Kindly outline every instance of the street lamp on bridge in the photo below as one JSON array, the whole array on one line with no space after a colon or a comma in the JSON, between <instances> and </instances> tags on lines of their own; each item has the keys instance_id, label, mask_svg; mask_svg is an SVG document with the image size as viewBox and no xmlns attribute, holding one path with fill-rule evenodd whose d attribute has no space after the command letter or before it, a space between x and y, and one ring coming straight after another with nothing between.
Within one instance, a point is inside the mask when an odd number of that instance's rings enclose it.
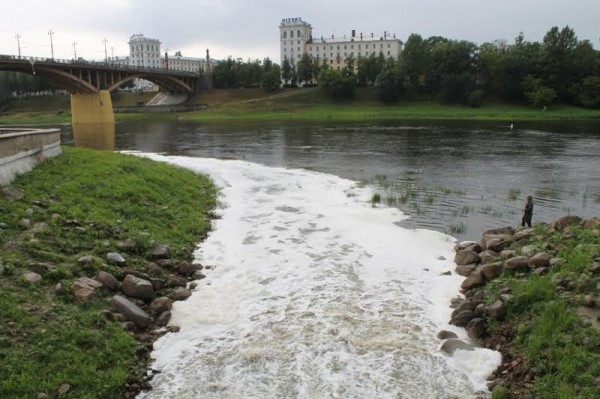
<instances>
[{"instance_id":1,"label":"street lamp on bridge","mask_svg":"<svg viewBox=\"0 0 600 399\"><path fill-rule=\"evenodd\" d=\"M53 42L53 38L54 32L51 30L49 30L48 35L50 36L51 52L51 59L54 60Z\"/></svg>"},{"instance_id":2,"label":"street lamp on bridge","mask_svg":"<svg viewBox=\"0 0 600 399\"><path fill-rule=\"evenodd\" d=\"M107 49L107 42L108 42L107 38L104 38L103 41L104 45L105 57L105 62L108 62Z\"/></svg>"},{"instance_id":3,"label":"street lamp on bridge","mask_svg":"<svg viewBox=\"0 0 600 399\"><path fill-rule=\"evenodd\" d=\"M21 56L21 52L20 41L21 36L17 33L15 35L16 40L17 38L18 50L18 57L20 60Z\"/></svg>"},{"instance_id":4,"label":"street lamp on bridge","mask_svg":"<svg viewBox=\"0 0 600 399\"><path fill-rule=\"evenodd\" d=\"M77 60L77 56L76 49L77 42L73 41L72 44L74 52L74 60Z\"/></svg>"}]
</instances>

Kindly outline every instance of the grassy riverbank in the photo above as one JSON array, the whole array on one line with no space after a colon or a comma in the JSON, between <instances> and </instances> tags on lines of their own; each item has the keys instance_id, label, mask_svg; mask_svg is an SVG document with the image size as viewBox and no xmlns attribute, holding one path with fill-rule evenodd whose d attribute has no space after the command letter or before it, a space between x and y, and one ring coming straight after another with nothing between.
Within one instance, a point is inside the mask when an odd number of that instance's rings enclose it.
<instances>
[{"instance_id":1,"label":"grassy riverbank","mask_svg":"<svg viewBox=\"0 0 600 399\"><path fill-rule=\"evenodd\" d=\"M18 178L10 187L22 189L25 195L21 200L0 196L0 398L33 398L44 392L50 397L89 398L122 398L125 384L135 385L144 371L152 343L138 341L117 322L100 311L111 308L110 299L115 292L98 288L94 299L87 301L76 300L70 288L77 277L95 277L99 271L108 271L119 278L126 273L143 274L151 268L152 248L159 244L168 246L171 251L171 264L190 260L195 245L207 234L216 199L215 189L208 179L185 170L133 156L65 147L63 155L46 161L31 172ZM118 266L106 259L109 252L123 252L127 264ZM26 272L37 272L42 281L28 283L24 277ZM126 254L118 245L124 240L130 243ZM83 256L93 256L91 264L78 261ZM155 296L166 295L160 290Z\"/></svg>"},{"instance_id":2,"label":"grassy riverbank","mask_svg":"<svg viewBox=\"0 0 600 399\"><path fill-rule=\"evenodd\" d=\"M446 105L427 99L416 101L402 101L393 105L385 106L376 99L372 88L358 88L355 99L343 101L336 101L329 98L318 87L304 89L284 89L274 92L265 91L261 89L224 89L208 91L191 99L192 103L209 104L209 109L179 114L181 119L203 121L225 121L234 120L271 121L289 120L296 121L379 121L436 119L441 120L481 120L522 121L600 121L600 110L592 110L562 105L553 105L544 112L529 106L511 105L489 101L477 108L453 105ZM52 99L36 98L27 98L19 100L13 100L4 106L4 113L0 118L0 123L70 123L70 112L67 96L60 96L55 103ZM135 105L138 101L148 101L153 94L113 93L113 105ZM116 114L116 120L155 119L173 119L173 114L147 114Z\"/></svg>"},{"instance_id":3,"label":"grassy riverbank","mask_svg":"<svg viewBox=\"0 0 600 399\"><path fill-rule=\"evenodd\" d=\"M486 317L487 331L482 338L483 345L502 352L502 364L494 376L494 399L522 398L526 397L552 399L575 398L600 398L600 317L598 291L600 284L600 219L590 219L585 229L578 220L566 228L564 222L548 225L539 224L514 236L507 251L514 251L514 265L519 255L532 256L529 261L510 271L505 265L499 277L466 293L471 298L480 298L485 306L493 307L500 301L504 303L506 314L500 318ZM546 253L551 260L550 265L540 266L540 260L544 257ZM488 271L492 265L498 258L488 261Z\"/></svg>"}]
</instances>

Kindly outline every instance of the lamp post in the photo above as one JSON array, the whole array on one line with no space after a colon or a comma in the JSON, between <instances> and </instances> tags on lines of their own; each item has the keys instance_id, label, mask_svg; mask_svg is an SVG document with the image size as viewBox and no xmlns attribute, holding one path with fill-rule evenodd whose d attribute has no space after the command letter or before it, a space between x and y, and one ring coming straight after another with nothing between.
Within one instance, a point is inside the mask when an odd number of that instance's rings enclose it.
<instances>
[{"instance_id":1,"label":"lamp post","mask_svg":"<svg viewBox=\"0 0 600 399\"><path fill-rule=\"evenodd\" d=\"M49 30L48 35L50 36L51 52L51 59L54 60L53 42L53 38L54 32L51 30Z\"/></svg>"},{"instance_id":2,"label":"lamp post","mask_svg":"<svg viewBox=\"0 0 600 399\"><path fill-rule=\"evenodd\" d=\"M76 49L77 42L73 41L72 44L74 52L74 58L75 62L77 60L77 56Z\"/></svg>"},{"instance_id":3,"label":"lamp post","mask_svg":"<svg viewBox=\"0 0 600 399\"><path fill-rule=\"evenodd\" d=\"M16 40L17 38L18 50L18 57L20 60L21 56L21 52L20 41L21 36L17 33L15 35Z\"/></svg>"},{"instance_id":4,"label":"lamp post","mask_svg":"<svg viewBox=\"0 0 600 399\"><path fill-rule=\"evenodd\" d=\"M107 42L108 42L107 38L104 38L103 41L104 45L105 57L105 62L108 62L107 51Z\"/></svg>"}]
</instances>

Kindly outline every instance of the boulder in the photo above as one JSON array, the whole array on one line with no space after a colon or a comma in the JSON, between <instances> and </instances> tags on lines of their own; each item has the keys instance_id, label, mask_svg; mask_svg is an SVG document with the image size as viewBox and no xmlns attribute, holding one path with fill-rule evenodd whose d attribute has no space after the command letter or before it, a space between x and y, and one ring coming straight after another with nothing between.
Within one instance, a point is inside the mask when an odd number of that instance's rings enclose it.
<instances>
[{"instance_id":1,"label":"boulder","mask_svg":"<svg viewBox=\"0 0 600 399\"><path fill-rule=\"evenodd\" d=\"M179 264L179 265L177 269L177 272L182 275L187 277L191 276L197 271L201 269L201 266L197 264L193 264L189 262L185 261L184 261Z\"/></svg>"},{"instance_id":2,"label":"boulder","mask_svg":"<svg viewBox=\"0 0 600 399\"><path fill-rule=\"evenodd\" d=\"M496 228L490 229L484 232L483 235L511 235L515 234L515 232L514 228L510 226L505 226L507 227Z\"/></svg>"},{"instance_id":3,"label":"boulder","mask_svg":"<svg viewBox=\"0 0 600 399\"><path fill-rule=\"evenodd\" d=\"M529 258L529 264L535 267L536 268L548 267L550 264L550 259L551 259L550 255L544 252L541 252L534 255Z\"/></svg>"},{"instance_id":4,"label":"boulder","mask_svg":"<svg viewBox=\"0 0 600 399\"><path fill-rule=\"evenodd\" d=\"M3 187L1 188L0 189L0 195L7 198L15 200L20 200L24 198L26 193L22 190L17 188L9 187Z\"/></svg>"},{"instance_id":5,"label":"boulder","mask_svg":"<svg viewBox=\"0 0 600 399\"><path fill-rule=\"evenodd\" d=\"M474 241L464 241L455 245L454 248L455 252L469 248L469 249L476 248L476 245L478 245L478 242Z\"/></svg>"},{"instance_id":6,"label":"boulder","mask_svg":"<svg viewBox=\"0 0 600 399\"><path fill-rule=\"evenodd\" d=\"M465 328L469 337L473 339L479 339L485 334L486 330L486 324L484 318L474 318L469 322Z\"/></svg>"},{"instance_id":7,"label":"boulder","mask_svg":"<svg viewBox=\"0 0 600 399\"><path fill-rule=\"evenodd\" d=\"M129 253L134 253L137 251L138 247L137 243L135 240L131 239L125 239L125 240L118 241L116 245L118 249Z\"/></svg>"},{"instance_id":8,"label":"boulder","mask_svg":"<svg viewBox=\"0 0 600 399\"><path fill-rule=\"evenodd\" d=\"M485 280L479 274L475 274L468 277L463 281L461 285L461 289L465 290L469 290L483 285L485 284Z\"/></svg>"},{"instance_id":9,"label":"boulder","mask_svg":"<svg viewBox=\"0 0 600 399\"><path fill-rule=\"evenodd\" d=\"M517 256L517 254L515 250L507 249L500 251L499 256L503 259L508 259Z\"/></svg>"},{"instance_id":10,"label":"boulder","mask_svg":"<svg viewBox=\"0 0 600 399\"><path fill-rule=\"evenodd\" d=\"M103 271L99 271L98 274L95 279L99 282L104 286L110 289L114 289L116 288L118 284L118 280L111 274L107 272Z\"/></svg>"},{"instance_id":11,"label":"boulder","mask_svg":"<svg viewBox=\"0 0 600 399\"><path fill-rule=\"evenodd\" d=\"M164 311L157 317L155 321L157 326L163 327L167 325L171 317L171 312L169 311Z\"/></svg>"},{"instance_id":12,"label":"boulder","mask_svg":"<svg viewBox=\"0 0 600 399\"><path fill-rule=\"evenodd\" d=\"M151 319L149 315L139 307L135 304L126 298L120 295L115 295L113 298L113 303L118 312L122 314L128 320L134 323L137 327L142 328L146 328L150 323Z\"/></svg>"},{"instance_id":13,"label":"boulder","mask_svg":"<svg viewBox=\"0 0 600 399\"><path fill-rule=\"evenodd\" d=\"M467 325L474 317L474 315L473 311L469 310L465 310L452 317L452 318L449 322L449 324L454 325L461 327L463 327Z\"/></svg>"},{"instance_id":14,"label":"boulder","mask_svg":"<svg viewBox=\"0 0 600 399\"><path fill-rule=\"evenodd\" d=\"M92 300L95 296L95 288L89 285L84 281L80 279L76 279L71 286L71 291L76 298L81 301L87 301Z\"/></svg>"},{"instance_id":15,"label":"boulder","mask_svg":"<svg viewBox=\"0 0 600 399\"><path fill-rule=\"evenodd\" d=\"M79 266L89 266L93 264L95 260L95 259L93 256L89 255L81 257L77 261Z\"/></svg>"},{"instance_id":16,"label":"boulder","mask_svg":"<svg viewBox=\"0 0 600 399\"><path fill-rule=\"evenodd\" d=\"M166 259L170 258L170 250L168 246L164 245L156 245L152 250L152 256L156 259Z\"/></svg>"},{"instance_id":17,"label":"boulder","mask_svg":"<svg viewBox=\"0 0 600 399\"><path fill-rule=\"evenodd\" d=\"M466 277L470 276L476 269L477 268L477 264L473 263L471 264L461 265L457 265L455 269L455 272L460 275Z\"/></svg>"},{"instance_id":18,"label":"boulder","mask_svg":"<svg viewBox=\"0 0 600 399\"><path fill-rule=\"evenodd\" d=\"M24 273L22 277L25 282L33 284L40 282L42 280L42 276L40 274L33 272L26 272L28 273Z\"/></svg>"},{"instance_id":19,"label":"boulder","mask_svg":"<svg viewBox=\"0 0 600 399\"><path fill-rule=\"evenodd\" d=\"M128 274L123 281L122 288L123 291L126 295L144 300L148 300L151 299L154 293L153 285L150 281Z\"/></svg>"},{"instance_id":20,"label":"boulder","mask_svg":"<svg viewBox=\"0 0 600 399\"><path fill-rule=\"evenodd\" d=\"M483 276L486 282L487 281L491 281L497 278L500 274L502 270L502 262L494 262L496 263L491 263L480 266L479 270L480 272Z\"/></svg>"},{"instance_id":21,"label":"boulder","mask_svg":"<svg viewBox=\"0 0 600 399\"><path fill-rule=\"evenodd\" d=\"M452 318L456 316L462 312L466 310L474 311L475 308L480 304L481 304L481 301L477 300L465 299L454 309L451 316Z\"/></svg>"},{"instance_id":22,"label":"boulder","mask_svg":"<svg viewBox=\"0 0 600 399\"><path fill-rule=\"evenodd\" d=\"M463 265L475 263L475 264L479 262L479 255L474 251L469 249L465 249L457 252L455 256L454 262L458 265Z\"/></svg>"},{"instance_id":23,"label":"boulder","mask_svg":"<svg viewBox=\"0 0 600 399\"><path fill-rule=\"evenodd\" d=\"M534 230L531 228L525 228L527 229L520 230L513 235L513 238L518 241L519 240L521 240L529 238L533 236L534 234Z\"/></svg>"},{"instance_id":24,"label":"boulder","mask_svg":"<svg viewBox=\"0 0 600 399\"><path fill-rule=\"evenodd\" d=\"M450 338L445 341L442 345L440 349L444 352L451 355L457 350L465 350L470 351L474 350L474 346L463 341L459 339L454 338Z\"/></svg>"},{"instance_id":25,"label":"boulder","mask_svg":"<svg viewBox=\"0 0 600 399\"><path fill-rule=\"evenodd\" d=\"M527 268L529 263L529 258L526 256L515 256L504 261L504 267L508 270L515 270L520 269Z\"/></svg>"},{"instance_id":26,"label":"boulder","mask_svg":"<svg viewBox=\"0 0 600 399\"><path fill-rule=\"evenodd\" d=\"M501 321L505 318L507 311L506 305L500 300L498 300L488 307L487 312L491 317L499 321Z\"/></svg>"},{"instance_id":27,"label":"boulder","mask_svg":"<svg viewBox=\"0 0 600 399\"><path fill-rule=\"evenodd\" d=\"M437 338L444 340L447 339L454 338L458 338L457 334L451 331L446 330L442 330L437 334Z\"/></svg>"},{"instance_id":28,"label":"boulder","mask_svg":"<svg viewBox=\"0 0 600 399\"><path fill-rule=\"evenodd\" d=\"M482 244L485 249L491 249L498 252L505 248L498 248L499 245L504 245L504 247L508 246L508 242L511 240L512 236L504 234L490 234L486 235L483 235L481 240ZM491 245L488 243L493 240Z\"/></svg>"},{"instance_id":29,"label":"boulder","mask_svg":"<svg viewBox=\"0 0 600 399\"><path fill-rule=\"evenodd\" d=\"M114 264L120 265L124 265L126 262L125 258L120 254L116 252L108 252L106 256L107 261Z\"/></svg>"},{"instance_id":30,"label":"boulder","mask_svg":"<svg viewBox=\"0 0 600 399\"><path fill-rule=\"evenodd\" d=\"M179 301L187 299L191 295L191 291L186 288L182 287L178 287L171 293L171 297L176 301Z\"/></svg>"},{"instance_id":31,"label":"boulder","mask_svg":"<svg viewBox=\"0 0 600 399\"><path fill-rule=\"evenodd\" d=\"M561 231L563 230L567 227L571 225L577 225L581 224L582 220L579 216L578 216L568 215L570 216L566 216L562 217L555 221L554 226L554 227L557 231Z\"/></svg>"},{"instance_id":32,"label":"boulder","mask_svg":"<svg viewBox=\"0 0 600 399\"><path fill-rule=\"evenodd\" d=\"M170 298L166 297L159 297L152 301L152 302L149 306L149 312L153 315L158 315L166 311L170 311L172 308L172 301Z\"/></svg>"},{"instance_id":33,"label":"boulder","mask_svg":"<svg viewBox=\"0 0 600 399\"><path fill-rule=\"evenodd\" d=\"M479 254L480 258L480 262L484 264L489 263L494 259L498 257L499 257L498 253L492 250L488 249L484 250L486 251L483 251Z\"/></svg>"},{"instance_id":34,"label":"boulder","mask_svg":"<svg viewBox=\"0 0 600 399\"><path fill-rule=\"evenodd\" d=\"M583 228L588 229L599 229L600 227L600 218L596 217L594 217L589 219L588 219L583 222Z\"/></svg>"},{"instance_id":35,"label":"boulder","mask_svg":"<svg viewBox=\"0 0 600 399\"><path fill-rule=\"evenodd\" d=\"M167 277L167 281L168 285L178 287L185 287L187 286L187 282L184 278L174 275L170 275Z\"/></svg>"},{"instance_id":36,"label":"boulder","mask_svg":"<svg viewBox=\"0 0 600 399\"><path fill-rule=\"evenodd\" d=\"M520 251L521 255L526 256L531 256L536 252L537 248L535 245L525 245L527 246L523 246Z\"/></svg>"}]
</instances>

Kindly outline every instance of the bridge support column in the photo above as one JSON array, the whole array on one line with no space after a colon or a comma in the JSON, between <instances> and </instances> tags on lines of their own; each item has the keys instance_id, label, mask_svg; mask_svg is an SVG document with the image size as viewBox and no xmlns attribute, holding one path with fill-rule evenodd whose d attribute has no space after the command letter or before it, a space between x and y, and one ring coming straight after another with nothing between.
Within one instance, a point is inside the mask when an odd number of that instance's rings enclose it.
<instances>
[{"instance_id":1,"label":"bridge support column","mask_svg":"<svg viewBox=\"0 0 600 399\"><path fill-rule=\"evenodd\" d=\"M71 105L72 125L75 126L81 124L114 123L114 117L111 97L109 90L102 90L98 93L86 94L71 94Z\"/></svg>"}]
</instances>

